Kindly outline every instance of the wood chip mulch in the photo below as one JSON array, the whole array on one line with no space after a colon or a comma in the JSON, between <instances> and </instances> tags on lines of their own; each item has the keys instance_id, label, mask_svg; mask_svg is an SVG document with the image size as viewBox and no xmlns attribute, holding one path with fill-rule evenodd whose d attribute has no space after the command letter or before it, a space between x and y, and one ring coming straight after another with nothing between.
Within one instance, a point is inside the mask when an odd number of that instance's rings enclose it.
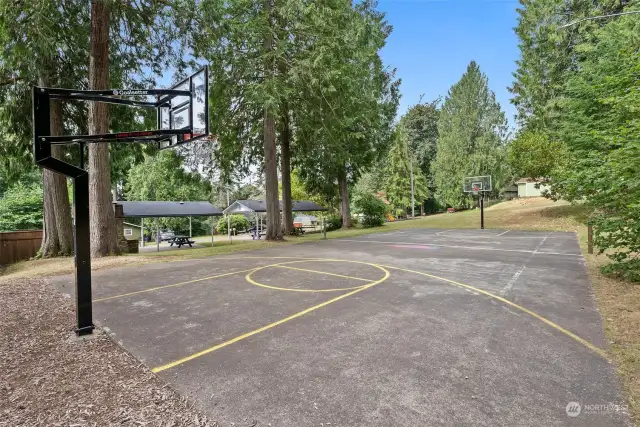
<instances>
[{"instance_id":1,"label":"wood chip mulch","mask_svg":"<svg viewBox=\"0 0 640 427\"><path fill-rule=\"evenodd\" d=\"M101 426L176 426L214 427L219 425L203 415L188 401L175 392L137 360L100 331L96 330L92 339L75 339L72 333L75 315L72 301L64 297L43 279L16 279L0 281L0 426L64 426L68 427Z\"/></svg>"}]
</instances>

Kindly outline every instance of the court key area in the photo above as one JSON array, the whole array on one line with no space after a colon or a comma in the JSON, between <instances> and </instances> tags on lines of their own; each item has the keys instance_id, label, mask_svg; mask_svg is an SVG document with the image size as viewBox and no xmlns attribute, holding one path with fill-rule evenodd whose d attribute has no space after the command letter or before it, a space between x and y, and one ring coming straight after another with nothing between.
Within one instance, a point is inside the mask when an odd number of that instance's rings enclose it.
<instances>
[{"instance_id":1,"label":"court key area","mask_svg":"<svg viewBox=\"0 0 640 427\"><path fill-rule=\"evenodd\" d=\"M199 260L177 261L94 272L94 311L96 322L158 375L223 426L626 426L632 424L613 367L604 350L607 346L583 259L574 234L558 232L417 229L290 245ZM55 278L56 285L65 293L74 293L71 277ZM573 401L581 405L581 413L569 410Z\"/></svg>"}]
</instances>

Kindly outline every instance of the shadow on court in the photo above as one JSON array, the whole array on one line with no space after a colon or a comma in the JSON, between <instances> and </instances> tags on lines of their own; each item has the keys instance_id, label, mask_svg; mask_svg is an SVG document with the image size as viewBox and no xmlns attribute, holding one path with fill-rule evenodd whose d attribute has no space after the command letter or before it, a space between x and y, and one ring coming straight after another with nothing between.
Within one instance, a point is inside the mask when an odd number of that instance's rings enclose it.
<instances>
[{"instance_id":1,"label":"shadow on court","mask_svg":"<svg viewBox=\"0 0 640 427\"><path fill-rule=\"evenodd\" d=\"M607 361L602 327L575 234L489 230L437 230L423 229L301 244L208 259L173 262L95 272L94 279L95 320L136 356L224 426L410 426L419 425L472 426L620 426L631 425L612 365ZM63 292L73 293L72 281L67 277L54 279ZM579 402L583 410L577 417L566 414L568 403Z\"/></svg>"}]
</instances>

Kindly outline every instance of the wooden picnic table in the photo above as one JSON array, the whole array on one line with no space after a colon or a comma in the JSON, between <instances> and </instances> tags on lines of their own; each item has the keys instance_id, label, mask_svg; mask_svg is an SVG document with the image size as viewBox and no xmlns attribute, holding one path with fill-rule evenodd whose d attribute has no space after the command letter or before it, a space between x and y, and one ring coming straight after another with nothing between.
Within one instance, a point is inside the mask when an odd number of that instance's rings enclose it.
<instances>
[{"instance_id":1,"label":"wooden picnic table","mask_svg":"<svg viewBox=\"0 0 640 427\"><path fill-rule=\"evenodd\" d=\"M193 243L195 243L196 242L192 240L191 241L189 236L177 235L168 241L170 242L170 246L173 246L175 243L180 249L182 245L186 245L187 243L191 248Z\"/></svg>"}]
</instances>

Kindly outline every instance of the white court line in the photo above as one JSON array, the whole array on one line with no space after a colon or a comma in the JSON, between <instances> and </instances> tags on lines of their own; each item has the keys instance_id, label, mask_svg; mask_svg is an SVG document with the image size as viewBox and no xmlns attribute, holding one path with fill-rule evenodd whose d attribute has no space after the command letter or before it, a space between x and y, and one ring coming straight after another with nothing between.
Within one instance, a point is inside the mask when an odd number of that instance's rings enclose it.
<instances>
[{"instance_id":1,"label":"white court line","mask_svg":"<svg viewBox=\"0 0 640 427\"><path fill-rule=\"evenodd\" d=\"M340 239L342 238L333 240L335 242L346 242L369 243L380 243L385 244L406 245L431 246L439 247L477 250L495 251L510 252L525 253L539 255L556 255L574 257L582 257L582 254L577 254L554 252L536 252L528 250L504 249L481 247L476 247L452 245L447 245L435 244L427 242L421 243L409 242L388 241L366 240Z\"/></svg>"},{"instance_id":2,"label":"white court line","mask_svg":"<svg viewBox=\"0 0 640 427\"><path fill-rule=\"evenodd\" d=\"M534 256L538 252L540 248L544 243L547 239L549 235L546 235L537 246L533 252Z\"/></svg>"},{"instance_id":3,"label":"white court line","mask_svg":"<svg viewBox=\"0 0 640 427\"><path fill-rule=\"evenodd\" d=\"M449 229L448 229L446 230L445 230L435 233L435 235L439 235L446 232L450 231L454 231Z\"/></svg>"},{"instance_id":4,"label":"white court line","mask_svg":"<svg viewBox=\"0 0 640 427\"><path fill-rule=\"evenodd\" d=\"M514 275L510 281L500 290L500 294L503 296L512 289L513 286L526 267L526 266L530 261L538 252L540 248L544 243L547 239L551 233L549 233L542 239L531 254L526 260L522 266Z\"/></svg>"},{"instance_id":5,"label":"white court line","mask_svg":"<svg viewBox=\"0 0 640 427\"><path fill-rule=\"evenodd\" d=\"M510 231L512 230L508 230L504 232L497 235L496 237L502 236L503 235L509 232Z\"/></svg>"},{"instance_id":6,"label":"white court line","mask_svg":"<svg viewBox=\"0 0 640 427\"><path fill-rule=\"evenodd\" d=\"M525 265L523 265L514 275L507 285L503 287L500 291L500 293L503 297L507 292L509 292L517 280L524 270L525 269Z\"/></svg>"}]
</instances>

